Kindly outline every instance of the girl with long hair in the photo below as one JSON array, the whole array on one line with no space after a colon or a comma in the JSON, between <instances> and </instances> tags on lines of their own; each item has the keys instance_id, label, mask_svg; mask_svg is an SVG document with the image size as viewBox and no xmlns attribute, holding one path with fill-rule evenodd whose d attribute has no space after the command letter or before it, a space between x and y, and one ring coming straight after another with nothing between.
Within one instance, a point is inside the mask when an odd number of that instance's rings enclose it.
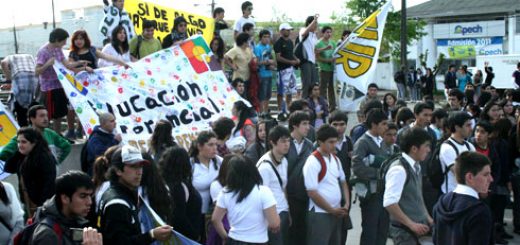
<instances>
[{"instance_id":1,"label":"girl with long hair","mask_svg":"<svg viewBox=\"0 0 520 245\"><path fill-rule=\"evenodd\" d=\"M134 61L131 56L129 50L129 44L126 31L124 27L119 25L112 31L111 36L110 43L104 46L101 52L104 54L114 57L123 62L128 63ZM110 61L100 57L98 63L98 67L102 67L113 66L117 64L117 62Z\"/></svg>"},{"instance_id":2,"label":"girl with long hair","mask_svg":"<svg viewBox=\"0 0 520 245\"><path fill-rule=\"evenodd\" d=\"M169 224L173 221L172 215L173 209L172 199L166 183L160 173L158 168L150 154L143 152L142 155L144 160L148 161L152 164L147 164L143 166L143 173L141 182L141 186L139 189L139 194L150 206L159 216L163 221ZM155 228L152 221L152 225L150 227L146 227L142 230L149 230ZM140 217L144 217L142 213L140 211Z\"/></svg>"},{"instance_id":3,"label":"girl with long hair","mask_svg":"<svg viewBox=\"0 0 520 245\"><path fill-rule=\"evenodd\" d=\"M86 31L82 30L77 30L72 34L69 58L74 61L80 61L78 60L89 61L85 66L79 66L74 69L75 72L86 71L91 72L98 67L98 58L104 59L106 60L122 66L128 66L124 61L113 56L102 52L95 47L91 45L90 39Z\"/></svg>"},{"instance_id":4,"label":"girl with long hair","mask_svg":"<svg viewBox=\"0 0 520 245\"><path fill-rule=\"evenodd\" d=\"M18 152L6 163L4 171L10 173L17 173L21 187L21 194L30 218L38 206L40 206L48 199L54 195L54 182L56 177L57 161L51 152L47 143L40 132L33 128L29 127L23 127L18 130L17 137Z\"/></svg>"},{"instance_id":5,"label":"girl with long hair","mask_svg":"<svg viewBox=\"0 0 520 245\"><path fill-rule=\"evenodd\" d=\"M255 143L254 143L247 148L244 154L247 157L252 161L256 163L260 158L262 156L267 152L268 145L266 139L267 139L268 129L267 125L269 122L270 126L274 126L276 125L272 125L272 121L268 121L262 120L257 123L256 138Z\"/></svg>"},{"instance_id":6,"label":"girl with long hair","mask_svg":"<svg viewBox=\"0 0 520 245\"><path fill-rule=\"evenodd\" d=\"M386 93L383 98L383 110L387 115L389 120L394 120L396 116L397 110L397 100L396 96L392 93Z\"/></svg>"},{"instance_id":7,"label":"girl with long hair","mask_svg":"<svg viewBox=\"0 0 520 245\"><path fill-rule=\"evenodd\" d=\"M228 154L230 155L225 156L222 162L222 164L217 177L211 184L210 189L210 194L213 201L212 207L214 208L216 201L218 196L222 190L227 184L227 175L229 167L229 163L230 159L236 155L232 154ZM208 229L208 237L206 245L220 245L224 242L215 229L215 227L210 222ZM229 221L225 215L222 221L225 230L229 232Z\"/></svg>"},{"instance_id":8,"label":"girl with long hair","mask_svg":"<svg viewBox=\"0 0 520 245\"><path fill-rule=\"evenodd\" d=\"M260 243L268 243L268 228L276 232L280 226L280 219L276 210L276 202L272 193L268 187L262 185L262 178L254 163L245 157L241 156L235 156L230 159L227 177L227 184L218 196L215 209L212 216L212 222L221 238L229 244ZM229 220L230 227L229 234L225 229L222 220L226 213Z\"/></svg>"},{"instance_id":9,"label":"girl with long hair","mask_svg":"<svg viewBox=\"0 0 520 245\"><path fill-rule=\"evenodd\" d=\"M325 123L326 123L326 119L329 114L329 109L328 104L325 98L321 96L320 95L320 85L318 84L314 84L310 87L308 92L309 96L307 99L310 108L315 116L315 119L310 123L312 124L314 128L318 128Z\"/></svg>"},{"instance_id":10,"label":"girl with long hair","mask_svg":"<svg viewBox=\"0 0 520 245\"><path fill-rule=\"evenodd\" d=\"M481 113L480 118L482 120L487 121L492 125L494 125L500 118L500 112L502 108L500 106L496 100L490 100L484 107Z\"/></svg>"},{"instance_id":11,"label":"girl with long hair","mask_svg":"<svg viewBox=\"0 0 520 245\"><path fill-rule=\"evenodd\" d=\"M202 224L201 231L204 231L205 217L206 214L210 215L209 211L209 207L212 202L210 195L210 187L211 183L217 176L223 159L217 155L217 137L212 131L204 131L199 134L197 138L192 144L190 151L190 159L192 166L193 178L192 183L195 189L199 192L202 199L201 214L200 219ZM203 232L202 236L204 241L205 235Z\"/></svg>"},{"instance_id":12,"label":"girl with long hair","mask_svg":"<svg viewBox=\"0 0 520 245\"><path fill-rule=\"evenodd\" d=\"M158 161L163 151L168 148L177 145L174 140L172 133L173 127L172 123L166 120L162 119L157 122L157 123L150 139L149 146L149 154L152 155L155 162L159 162Z\"/></svg>"},{"instance_id":13,"label":"girl with long hair","mask_svg":"<svg viewBox=\"0 0 520 245\"><path fill-rule=\"evenodd\" d=\"M160 171L172 197L174 207L172 216L173 220L171 224L177 231L193 240L200 241L202 230L204 225L201 218L202 199L199 193L192 184L193 176L190 158L187 151L178 146L174 146L165 150L161 156L159 162Z\"/></svg>"},{"instance_id":14,"label":"girl with long hair","mask_svg":"<svg viewBox=\"0 0 520 245\"><path fill-rule=\"evenodd\" d=\"M222 70L222 67L224 67L224 57L225 45L223 39L219 37L215 37L211 40L210 44L210 47L213 53L213 54L209 63L211 70Z\"/></svg>"}]
</instances>

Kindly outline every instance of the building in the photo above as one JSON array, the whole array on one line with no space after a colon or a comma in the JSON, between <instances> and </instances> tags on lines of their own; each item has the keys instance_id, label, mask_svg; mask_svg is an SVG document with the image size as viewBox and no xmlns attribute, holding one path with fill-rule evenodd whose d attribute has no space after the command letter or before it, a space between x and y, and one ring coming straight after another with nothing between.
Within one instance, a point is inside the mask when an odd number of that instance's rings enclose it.
<instances>
[{"instance_id":1,"label":"building","mask_svg":"<svg viewBox=\"0 0 520 245\"><path fill-rule=\"evenodd\" d=\"M56 26L64 29L68 31L71 36L75 30L82 29L87 30L93 46L102 47L103 36L99 31L100 22L103 18L104 14L101 1L99 5L76 9L65 10L61 11L61 21L56 22ZM52 21L40 24L35 24L23 26L16 26L16 32L18 47L18 53L25 53L35 55L40 47L47 42L48 42L49 34L52 30ZM15 53L15 45L13 27L0 29L0 58ZM66 49L70 44L70 37L68 43L65 47Z\"/></svg>"},{"instance_id":2,"label":"building","mask_svg":"<svg viewBox=\"0 0 520 245\"><path fill-rule=\"evenodd\" d=\"M476 56L481 55L516 54L520 54L520 0L432 0L406 9L409 18L426 20L427 24L423 31L427 34L409 47L408 59L419 68L419 55L428 52L427 61L427 67L433 67L438 57L441 53L445 54L446 60L441 68L441 72L446 71L449 64L476 66Z\"/></svg>"}]
</instances>

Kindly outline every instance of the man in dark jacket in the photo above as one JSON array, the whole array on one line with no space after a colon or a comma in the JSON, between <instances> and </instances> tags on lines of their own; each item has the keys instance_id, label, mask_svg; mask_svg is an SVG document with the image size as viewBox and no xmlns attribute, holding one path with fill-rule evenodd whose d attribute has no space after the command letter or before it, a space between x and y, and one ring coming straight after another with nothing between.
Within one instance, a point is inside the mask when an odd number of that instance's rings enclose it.
<instances>
[{"instance_id":1,"label":"man in dark jacket","mask_svg":"<svg viewBox=\"0 0 520 245\"><path fill-rule=\"evenodd\" d=\"M68 245L69 244L87 244L91 245L98 244L102 244L102 235L92 228L87 226L88 222L85 218L90 209L92 201L91 197L95 186L89 176L84 173L77 171L70 171L56 178L55 185L56 195L50 199L41 207L37 213L40 222L35 229L33 235L31 244L37 245L56 244Z\"/></svg>"},{"instance_id":2,"label":"man in dark jacket","mask_svg":"<svg viewBox=\"0 0 520 245\"><path fill-rule=\"evenodd\" d=\"M480 244L484 245L492 244L492 231L493 223L490 209L484 202L479 199L479 193L487 193L490 184L493 180L490 167L491 163L487 157L479 153L473 152L462 152L456 160L455 165L456 180L458 184L454 191L448 193L442 197L436 205L433 212L434 224L433 240L434 244L453 245L468 244L475 245Z\"/></svg>"},{"instance_id":3,"label":"man in dark jacket","mask_svg":"<svg viewBox=\"0 0 520 245\"><path fill-rule=\"evenodd\" d=\"M445 84L445 94L447 98L448 96L449 90L455 88L457 88L457 83L456 66L452 64L452 65L449 66L449 70L448 71L445 75L444 86Z\"/></svg>"},{"instance_id":4,"label":"man in dark jacket","mask_svg":"<svg viewBox=\"0 0 520 245\"><path fill-rule=\"evenodd\" d=\"M116 124L115 118L112 114L108 113L101 113L99 116L100 125L95 127L87 143L87 161L89 167L87 173L92 176L92 165L97 157L103 155L106 150L110 147L118 144L121 140L121 134L115 134L114 131Z\"/></svg>"},{"instance_id":5,"label":"man in dark jacket","mask_svg":"<svg viewBox=\"0 0 520 245\"><path fill-rule=\"evenodd\" d=\"M150 244L155 241L165 241L171 237L173 227L166 225L157 227L143 233L141 229L139 215L138 196L137 189L140 185L143 172L143 165L150 163L143 159L141 152L137 148L127 145L125 145L114 152L111 159L111 166L109 170L110 186L108 190L103 194L100 204L100 225L103 236L103 243L114 245L128 245L133 244L137 245L146 244Z\"/></svg>"}]
</instances>

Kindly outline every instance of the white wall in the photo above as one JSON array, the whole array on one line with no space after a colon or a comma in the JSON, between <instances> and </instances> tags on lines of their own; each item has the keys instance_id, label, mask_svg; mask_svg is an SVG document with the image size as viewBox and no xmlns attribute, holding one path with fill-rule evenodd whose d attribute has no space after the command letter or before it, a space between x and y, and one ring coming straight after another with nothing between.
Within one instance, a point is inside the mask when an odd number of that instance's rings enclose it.
<instances>
[{"instance_id":1,"label":"white wall","mask_svg":"<svg viewBox=\"0 0 520 245\"><path fill-rule=\"evenodd\" d=\"M393 79L394 70L393 67L392 63L384 63L378 62L376 68L374 80L380 89L391 90L396 90L397 88Z\"/></svg>"},{"instance_id":2,"label":"white wall","mask_svg":"<svg viewBox=\"0 0 520 245\"><path fill-rule=\"evenodd\" d=\"M81 29L85 29L89 35L90 38L93 45L97 47L101 47L103 38L101 34L98 30L99 24L103 16L103 8L99 6L86 8L82 11L67 10L62 12L62 21L56 23L56 26L64 29L68 31L70 36L76 30ZM52 30L52 22L48 22L46 30L42 24L17 27L17 34L19 53L26 53L35 55L40 47L48 41L49 34ZM0 58L15 53L13 29L12 28L0 29ZM83 12L82 18L80 18L75 14ZM66 47L70 46L69 42Z\"/></svg>"}]
</instances>

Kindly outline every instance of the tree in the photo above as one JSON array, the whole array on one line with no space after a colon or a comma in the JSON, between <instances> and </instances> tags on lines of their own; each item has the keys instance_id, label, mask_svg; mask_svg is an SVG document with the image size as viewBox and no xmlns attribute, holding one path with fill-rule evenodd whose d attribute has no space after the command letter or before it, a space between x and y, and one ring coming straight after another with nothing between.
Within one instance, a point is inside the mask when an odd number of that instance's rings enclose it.
<instances>
[{"instance_id":1,"label":"tree","mask_svg":"<svg viewBox=\"0 0 520 245\"><path fill-rule=\"evenodd\" d=\"M379 59L387 62L391 55L396 61L400 61L400 33L401 11L396 12L390 12L388 15L385 26ZM354 23L358 24L374 12L383 6L387 2L384 0L348 0L345 4L350 13L347 15L348 23ZM426 24L426 22L419 20L414 20L408 19L407 24L407 43L409 44L413 41L418 39L427 34L421 31Z\"/></svg>"}]
</instances>

